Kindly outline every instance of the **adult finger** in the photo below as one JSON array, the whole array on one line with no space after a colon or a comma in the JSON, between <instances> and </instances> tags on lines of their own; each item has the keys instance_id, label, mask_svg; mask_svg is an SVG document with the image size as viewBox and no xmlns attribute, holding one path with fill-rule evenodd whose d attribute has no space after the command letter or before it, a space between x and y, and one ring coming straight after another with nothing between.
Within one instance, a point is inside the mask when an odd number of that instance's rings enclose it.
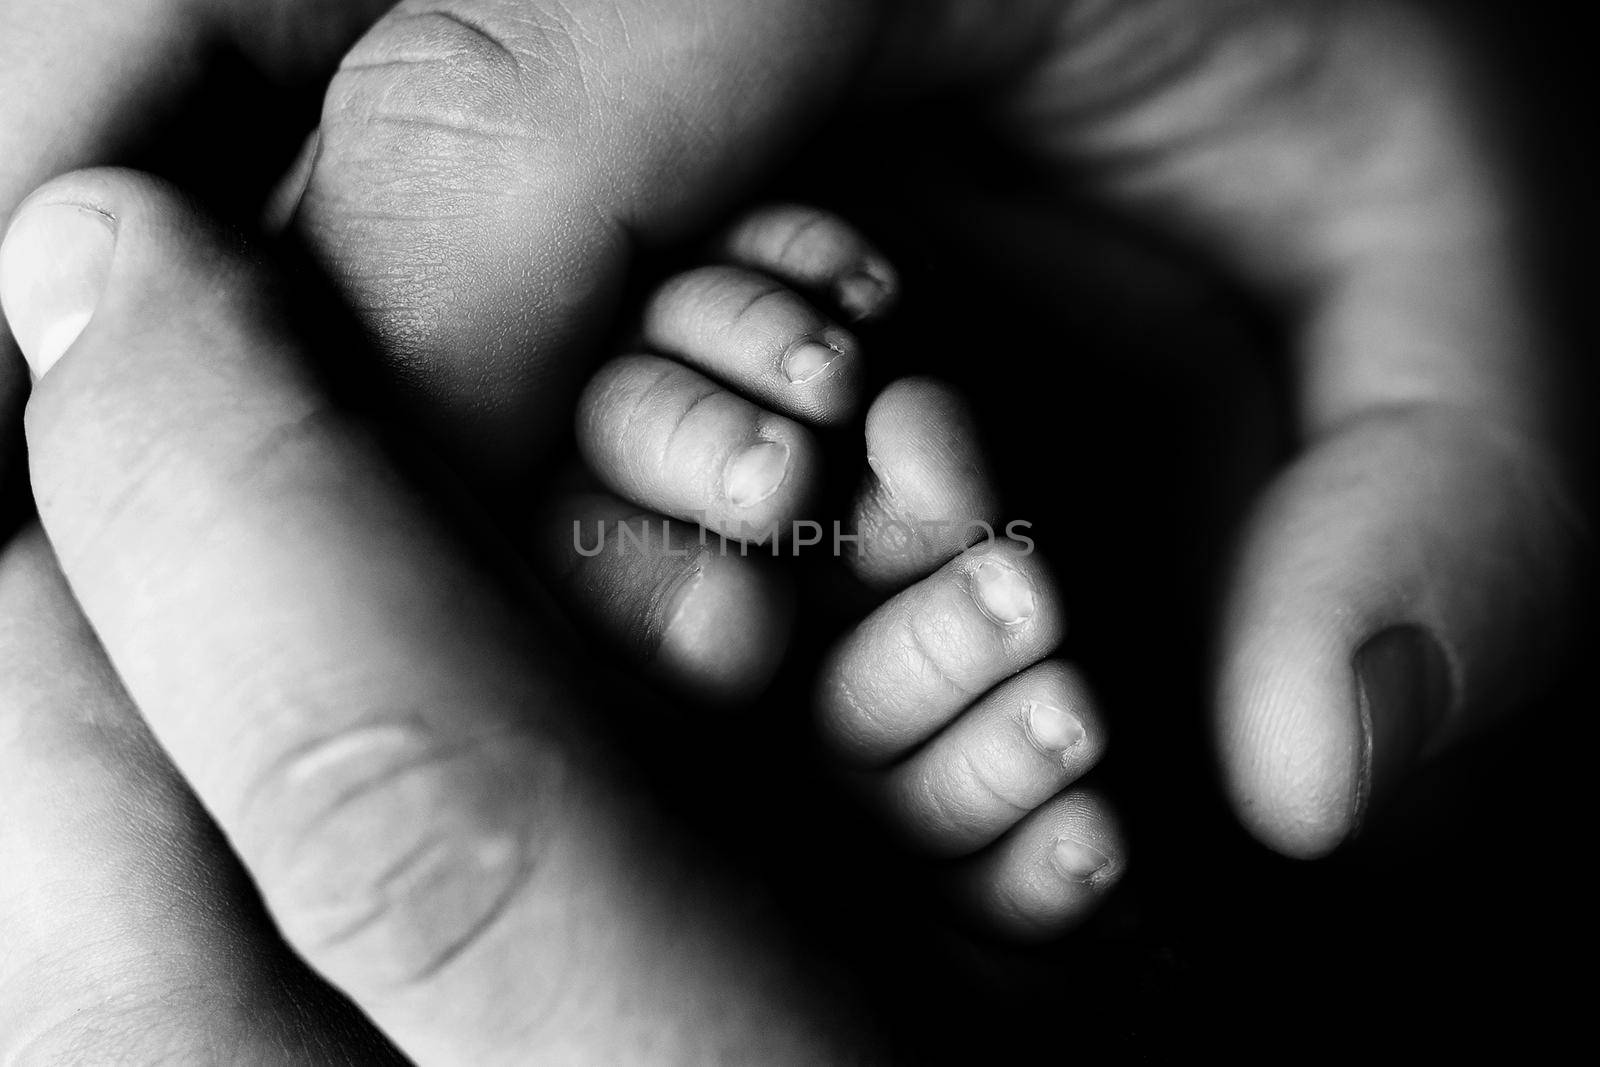
<instances>
[{"instance_id":1,"label":"adult finger","mask_svg":"<svg viewBox=\"0 0 1600 1067\"><path fill-rule=\"evenodd\" d=\"M1257 510L1237 564L1225 627L1218 696L1218 744L1230 789L1245 823L1269 844L1294 855L1321 855L1344 841L1396 793L1419 761L1535 693L1559 652L1583 536L1579 516L1554 462L1515 427L1498 424L1488 413L1426 406L1373 413L1317 444L1280 479Z\"/></svg>"},{"instance_id":2,"label":"adult finger","mask_svg":"<svg viewBox=\"0 0 1600 1067\"><path fill-rule=\"evenodd\" d=\"M1538 690L1564 637L1586 543L1559 421L1567 395L1537 302L1527 207L1496 107L1493 61L1471 47L1445 7L1351 4L1255 7L1246 12L1200 3L1127 3L1103 12L1062 8L1052 58L1020 82L1013 104L1025 138L1089 183L1101 199L1202 247L1274 305L1288 325L1299 455L1264 497L1251 520L1228 593L1218 666L1217 743L1238 814L1268 844L1291 855L1321 855L1348 838L1406 778L1410 766L1491 717L1517 710Z\"/></svg>"},{"instance_id":3,"label":"adult finger","mask_svg":"<svg viewBox=\"0 0 1600 1067\"><path fill-rule=\"evenodd\" d=\"M65 4L36 0L17 0L0 6L0 227L5 225L17 203L48 176L91 162L102 162L132 145L199 77L201 47L198 20L185 17L182 4L168 0L131 4L78 0ZM0 330L0 419L8 423L19 414L27 380L8 333ZM5 433L0 445L8 453L12 439ZM0 466L10 458L0 453Z\"/></svg>"},{"instance_id":4,"label":"adult finger","mask_svg":"<svg viewBox=\"0 0 1600 1067\"><path fill-rule=\"evenodd\" d=\"M576 690L568 652L527 625L504 586L471 562L371 438L324 401L269 279L164 186L121 172L86 172L51 183L24 206L0 250L0 297L39 381L28 409L30 457L41 518L73 589L139 708L244 861L286 939L410 1054L426 1061L625 1056L644 1046L687 1060L746 1054L764 1060L829 1058L848 1037L822 1015L794 956L775 947L761 908L730 916L724 884L705 858L692 859L664 815L630 788L586 728L604 719ZM105 282L90 305L51 303L51 294L83 294L85 275ZM75 338L60 322L87 322Z\"/></svg>"},{"instance_id":5,"label":"adult finger","mask_svg":"<svg viewBox=\"0 0 1600 1067\"><path fill-rule=\"evenodd\" d=\"M49 177L77 167L122 162L159 140L180 113L192 108L226 54L247 57L273 89L247 101L242 91L230 92L230 121L259 135L263 117L278 121L292 108L283 93L327 74L344 48L394 0L295 0L269 4L229 0L9 0L0 6L0 228L24 196ZM0 335L0 418L9 418L20 402L22 383L8 333ZM243 174L234 169L235 185L264 190L272 176ZM227 144L228 131L213 128L201 131L214 143ZM185 151L200 157L191 141L184 141Z\"/></svg>"},{"instance_id":6,"label":"adult finger","mask_svg":"<svg viewBox=\"0 0 1600 1067\"><path fill-rule=\"evenodd\" d=\"M5 781L0 847L7 860L0 884L0 936L8 947L0 962L0 1057L9 1063L127 1062L389 1063L400 1059L346 1003L295 961L261 912L252 889L216 830L151 737L79 611L38 527L31 527L0 555L0 780Z\"/></svg>"}]
</instances>

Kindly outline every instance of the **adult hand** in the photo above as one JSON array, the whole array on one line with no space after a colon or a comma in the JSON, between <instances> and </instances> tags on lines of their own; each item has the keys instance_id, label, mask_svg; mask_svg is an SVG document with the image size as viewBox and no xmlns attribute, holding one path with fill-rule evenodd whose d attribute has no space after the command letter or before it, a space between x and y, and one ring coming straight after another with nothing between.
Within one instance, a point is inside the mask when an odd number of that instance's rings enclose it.
<instances>
[{"instance_id":1,"label":"adult hand","mask_svg":"<svg viewBox=\"0 0 1600 1067\"><path fill-rule=\"evenodd\" d=\"M1231 591L1218 675L1219 748L1240 815L1267 842L1289 853L1314 856L1341 843L1423 752L1513 707L1538 681L1550 634L1559 629L1574 541L1545 360L1516 259L1514 202L1499 187L1501 164L1477 123L1471 64L1419 15L1356 3L1313 8L1155 3L1019 2L1004 20L988 4L945 0L927 5L716 1L559 5L507 1L404 3L383 19L346 62L329 94L301 223L455 455L480 469L514 478L561 411L553 357L593 335L638 243L665 243L694 229L798 143L811 118L879 87L967 96L1068 181L1199 244L1283 304L1295 323L1298 416L1306 451L1262 502ZM293 24L295 5L160 5L169 25L225 10L229 18L202 20L217 33L252 44L285 38L259 31ZM163 72L188 35L159 38L133 64L167 100L182 89ZM97 111L80 100L141 99L101 87L101 97L62 95L72 106L23 134ZM27 176L50 170L51 154L18 139Z\"/></svg>"},{"instance_id":2,"label":"adult hand","mask_svg":"<svg viewBox=\"0 0 1600 1067\"><path fill-rule=\"evenodd\" d=\"M971 0L901 3L694 0L531 4L518 0L422 0L400 4L353 49L332 84L299 221L448 449L473 467L515 477L536 455L573 362L556 360L601 325L637 248L671 244L726 207L750 179L797 149L819 115L899 102L963 100L1019 147L1043 160L1063 201L1086 188L1107 204L1192 243L1282 309L1291 324L1294 418L1302 451L1259 501L1228 589L1217 662L1216 738L1226 780L1239 816L1268 845L1295 856L1320 856L1346 840L1423 757L1523 701L1540 683L1565 621L1580 534L1559 443L1558 379L1526 287L1516 193L1486 120L1481 72L1449 27L1401 4L1281 5L1030 0L1005 7Z\"/></svg>"},{"instance_id":3,"label":"adult hand","mask_svg":"<svg viewBox=\"0 0 1600 1067\"><path fill-rule=\"evenodd\" d=\"M123 961L148 934L121 928L127 910L183 901L178 940L152 965L130 960L135 996L182 975L181 994L221 967L227 981L159 1005L136 1002L148 1045L184 1059L230 1042L251 1055L322 1048L355 1056L374 1039L340 1045L328 1019L282 1017L285 1005L332 1010L333 1000L274 950L231 866L199 875L225 853L169 776L130 782L129 768L160 766L121 700L117 677L250 874L285 939L408 1054L425 1062L619 1061L650 1055L680 1061L831 1062L863 1038L826 1009L756 893L722 876L707 851L690 845L599 736L603 695L571 674L561 638L524 619L506 586L468 558L371 436L319 392L306 345L265 271L166 187L127 172L87 171L51 183L21 208L0 253L0 296L37 381L26 418L35 497L57 561L117 673L87 658L87 631L8 634L8 644L65 664L88 722L55 721L56 707L19 708L21 795L16 905L38 895L76 835L106 836L128 883L100 887L114 906L94 924L115 939L109 948L44 931L80 948L69 975ZM0 588L10 610L69 615L65 590L11 559ZM85 1045L56 1004L18 1033L41 1058ZM68 826L43 798L69 773L87 784ZM141 805L107 828L82 825L118 794ZM158 833L156 856L138 863L120 833ZM236 995L246 1001L233 1015L203 1021L192 1013ZM109 760L103 729L129 745L122 763ZM80 904L76 893L49 914L55 924ZM163 1010L204 1033L161 1027ZM41 545L29 535L14 555L37 558ZM293 980L278 990L266 981L276 969ZM25 955L22 976L49 970ZM185 975L182 950L199 956Z\"/></svg>"},{"instance_id":4,"label":"adult hand","mask_svg":"<svg viewBox=\"0 0 1600 1067\"><path fill-rule=\"evenodd\" d=\"M635 250L687 236L798 145L820 116L885 95L967 97L1068 182L1191 240L1288 309L1294 324L1298 422L1306 450L1262 501L1229 598L1218 693L1220 751L1242 816L1271 845L1301 855L1332 849L1412 759L1516 702L1536 683L1570 568L1572 516L1553 423L1558 391L1520 271L1517 204L1486 122L1473 60L1441 25L1406 7L1349 3L1287 8L1150 0L1113 6L1070 0L1019 1L1001 18L975 0L919 4L828 2L407 0L381 16L333 77L299 220L442 441L479 476L523 472L556 427L577 360L555 358L601 329ZM285 79L314 75L360 27L390 5L154 1L142 6L81 4L70 21L52 3L6 7L5 197L59 167L119 150L196 84L210 55L231 47Z\"/></svg>"}]
</instances>

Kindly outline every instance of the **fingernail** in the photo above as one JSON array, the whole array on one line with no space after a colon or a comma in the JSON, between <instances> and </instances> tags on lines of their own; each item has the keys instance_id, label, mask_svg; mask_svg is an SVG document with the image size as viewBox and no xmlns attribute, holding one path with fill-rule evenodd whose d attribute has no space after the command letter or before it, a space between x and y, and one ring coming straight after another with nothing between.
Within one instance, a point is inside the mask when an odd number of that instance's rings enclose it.
<instances>
[{"instance_id":1,"label":"fingernail","mask_svg":"<svg viewBox=\"0 0 1600 1067\"><path fill-rule=\"evenodd\" d=\"M1063 755L1078 746L1086 738L1086 731L1077 717L1057 707L1036 702L1030 702L1027 709L1027 730L1032 741L1039 749L1052 756Z\"/></svg>"},{"instance_id":2,"label":"fingernail","mask_svg":"<svg viewBox=\"0 0 1600 1067\"><path fill-rule=\"evenodd\" d=\"M0 251L0 299L12 332L35 377L42 378L79 337L92 318L107 283L117 235L115 219L101 211L81 205L56 203L28 205L15 217Z\"/></svg>"},{"instance_id":3,"label":"fingernail","mask_svg":"<svg viewBox=\"0 0 1600 1067\"><path fill-rule=\"evenodd\" d=\"M794 384L803 384L816 378L824 372L842 352L815 339L808 338L796 343L785 355L782 362L782 368L789 381Z\"/></svg>"},{"instance_id":4,"label":"fingernail","mask_svg":"<svg viewBox=\"0 0 1600 1067\"><path fill-rule=\"evenodd\" d=\"M1386 629L1365 642L1355 654L1354 665L1358 688L1362 747L1360 767L1353 803L1352 833L1359 832L1373 812L1380 809L1394 794L1445 717L1450 699L1449 665L1440 644L1428 631L1413 624Z\"/></svg>"},{"instance_id":5,"label":"fingernail","mask_svg":"<svg viewBox=\"0 0 1600 1067\"><path fill-rule=\"evenodd\" d=\"M840 306L853 321L861 321L881 312L887 304L891 289L889 282L865 267L842 278L837 286L837 299Z\"/></svg>"},{"instance_id":6,"label":"fingernail","mask_svg":"<svg viewBox=\"0 0 1600 1067\"><path fill-rule=\"evenodd\" d=\"M677 637L681 640L683 628L676 626L685 614L695 593L703 585L706 553L702 551L700 558L673 577L661 590L657 598L659 608L647 622L642 635L642 653L647 661L668 650L667 646Z\"/></svg>"},{"instance_id":7,"label":"fingernail","mask_svg":"<svg viewBox=\"0 0 1600 1067\"><path fill-rule=\"evenodd\" d=\"M1015 625L1030 619L1035 610L1035 596L1033 588L1026 578L1016 570L991 560L985 560L972 573L972 581L978 604L987 616L1003 625Z\"/></svg>"},{"instance_id":8,"label":"fingernail","mask_svg":"<svg viewBox=\"0 0 1600 1067\"><path fill-rule=\"evenodd\" d=\"M750 507L770 497L781 485L787 473L789 450L782 442L761 442L743 450L730 459L725 470L725 486L728 499L737 507Z\"/></svg>"},{"instance_id":9,"label":"fingernail","mask_svg":"<svg viewBox=\"0 0 1600 1067\"><path fill-rule=\"evenodd\" d=\"M1057 840L1052 853L1052 862L1059 872L1068 880L1085 883L1092 882L1097 875L1109 865L1110 859L1095 848L1086 843L1070 837L1064 837Z\"/></svg>"}]
</instances>

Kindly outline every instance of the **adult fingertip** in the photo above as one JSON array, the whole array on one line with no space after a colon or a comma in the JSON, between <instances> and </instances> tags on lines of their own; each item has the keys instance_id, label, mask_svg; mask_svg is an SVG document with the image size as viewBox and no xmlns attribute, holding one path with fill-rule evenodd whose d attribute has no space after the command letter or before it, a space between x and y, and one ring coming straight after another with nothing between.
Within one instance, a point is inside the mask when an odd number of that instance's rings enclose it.
<instances>
[{"instance_id":1,"label":"adult fingertip","mask_svg":"<svg viewBox=\"0 0 1600 1067\"><path fill-rule=\"evenodd\" d=\"M1343 666L1297 678L1285 671L1269 672L1280 684L1264 686L1256 695L1259 707L1280 709L1274 714L1245 715L1224 739L1222 752L1235 808L1246 828L1261 842L1286 857L1308 860L1323 858L1359 838L1401 790L1449 719L1454 688L1446 647L1432 630L1413 623L1381 624L1350 644Z\"/></svg>"},{"instance_id":2,"label":"adult fingertip","mask_svg":"<svg viewBox=\"0 0 1600 1067\"><path fill-rule=\"evenodd\" d=\"M110 213L95 206L74 202L31 202L20 209L0 247L0 302L18 345L35 377L42 378L77 341L92 319L107 285L118 235L118 220Z\"/></svg>"}]
</instances>

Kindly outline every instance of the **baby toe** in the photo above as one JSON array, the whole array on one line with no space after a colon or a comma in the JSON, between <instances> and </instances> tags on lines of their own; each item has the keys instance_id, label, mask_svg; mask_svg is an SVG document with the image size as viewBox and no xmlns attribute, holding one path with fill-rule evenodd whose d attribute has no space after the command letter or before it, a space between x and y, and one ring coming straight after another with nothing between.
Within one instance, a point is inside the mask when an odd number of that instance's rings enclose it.
<instances>
[{"instance_id":1,"label":"baby toe","mask_svg":"<svg viewBox=\"0 0 1600 1067\"><path fill-rule=\"evenodd\" d=\"M1105 727L1083 680L1072 668L1056 660L1035 665L984 695L931 741L903 762L885 771L877 792L890 818L920 846L938 854L961 855L984 847L1081 776L1098 761L1105 747Z\"/></svg>"},{"instance_id":2,"label":"baby toe","mask_svg":"<svg viewBox=\"0 0 1600 1067\"><path fill-rule=\"evenodd\" d=\"M888 258L873 247L854 227L830 212L804 205L771 205L754 210L737 221L721 238L721 249L732 261L764 272L831 299L852 321L865 321L883 316L899 297L899 278Z\"/></svg>"},{"instance_id":3,"label":"baby toe","mask_svg":"<svg viewBox=\"0 0 1600 1067\"><path fill-rule=\"evenodd\" d=\"M853 506L851 522L859 538L846 556L847 565L868 587L892 590L931 572L972 544L996 539L1000 515L998 495L982 449L974 419L964 400L951 387L928 378L907 378L891 384L874 400L867 417L865 432L869 472Z\"/></svg>"},{"instance_id":4,"label":"baby toe","mask_svg":"<svg viewBox=\"0 0 1600 1067\"><path fill-rule=\"evenodd\" d=\"M567 494L548 511L539 544L539 561L557 596L579 624L613 649L635 669L698 701L719 705L738 704L757 696L770 683L786 650L793 617L793 594L782 574L756 560L725 552L720 538L705 538L697 527L637 509L605 492Z\"/></svg>"},{"instance_id":5,"label":"baby toe","mask_svg":"<svg viewBox=\"0 0 1600 1067\"><path fill-rule=\"evenodd\" d=\"M1066 618L1053 582L1039 557L1013 543L995 542L972 548L933 575L887 601L842 641L822 667L817 700L820 725L825 739L847 760L864 766L884 765L925 741L980 695L1052 652L1063 636Z\"/></svg>"},{"instance_id":6,"label":"baby toe","mask_svg":"<svg viewBox=\"0 0 1600 1067\"><path fill-rule=\"evenodd\" d=\"M1126 848L1121 831L1108 805L1094 792L1071 790L1032 812L992 847L966 863L958 875L959 892L979 919L1005 935L1024 940L1040 940L1064 933L1090 915L1120 879L1126 867Z\"/></svg>"},{"instance_id":7,"label":"baby toe","mask_svg":"<svg viewBox=\"0 0 1600 1067\"><path fill-rule=\"evenodd\" d=\"M611 361L592 379L580 401L576 430L580 449L592 472L621 497L646 508L699 524L737 541L767 544L781 540L813 492L818 463L814 439L796 422L762 409L697 372L658 356L628 356Z\"/></svg>"},{"instance_id":8,"label":"baby toe","mask_svg":"<svg viewBox=\"0 0 1600 1067\"><path fill-rule=\"evenodd\" d=\"M786 415L814 424L836 423L852 414L859 401L862 374L859 344L851 333L831 322L794 291L770 277L734 267L715 266L693 270L670 279L651 298L645 314L644 332L646 344L695 366L735 390Z\"/></svg>"}]
</instances>

